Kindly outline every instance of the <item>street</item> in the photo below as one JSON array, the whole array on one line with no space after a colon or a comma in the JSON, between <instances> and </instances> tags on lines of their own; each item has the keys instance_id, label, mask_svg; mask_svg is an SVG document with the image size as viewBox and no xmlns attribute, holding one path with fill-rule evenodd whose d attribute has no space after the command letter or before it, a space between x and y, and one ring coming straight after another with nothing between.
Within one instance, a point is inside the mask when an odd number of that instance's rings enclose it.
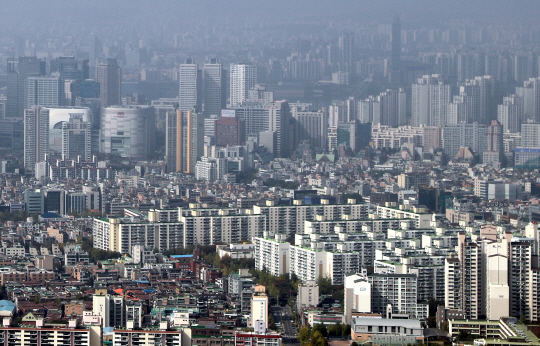
<instances>
[{"instance_id":1,"label":"street","mask_svg":"<svg viewBox=\"0 0 540 346\"><path fill-rule=\"evenodd\" d=\"M278 306L272 306L271 309L272 316L276 325L278 329L282 334L284 341L288 343L296 341L297 332L292 319L292 314L291 307L287 305L283 308Z\"/></svg>"}]
</instances>

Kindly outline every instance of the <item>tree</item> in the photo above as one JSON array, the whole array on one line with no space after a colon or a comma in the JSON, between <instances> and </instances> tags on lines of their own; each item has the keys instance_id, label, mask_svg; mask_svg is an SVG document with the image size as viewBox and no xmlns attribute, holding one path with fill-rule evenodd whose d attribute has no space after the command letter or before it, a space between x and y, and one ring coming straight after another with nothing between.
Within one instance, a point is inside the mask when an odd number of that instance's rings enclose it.
<instances>
[{"instance_id":1,"label":"tree","mask_svg":"<svg viewBox=\"0 0 540 346\"><path fill-rule=\"evenodd\" d=\"M319 287L319 291L320 295L328 295L332 294L333 288L331 279L327 277L319 277L317 280L317 284Z\"/></svg>"},{"instance_id":2,"label":"tree","mask_svg":"<svg viewBox=\"0 0 540 346\"><path fill-rule=\"evenodd\" d=\"M41 297L39 293L37 294L33 297L33 299L34 303L39 304L41 301Z\"/></svg>"},{"instance_id":3,"label":"tree","mask_svg":"<svg viewBox=\"0 0 540 346\"><path fill-rule=\"evenodd\" d=\"M297 336L298 341L300 342L302 346L306 346L309 341L311 334L310 328L308 326L304 326L300 328L298 333Z\"/></svg>"},{"instance_id":4,"label":"tree","mask_svg":"<svg viewBox=\"0 0 540 346\"><path fill-rule=\"evenodd\" d=\"M447 332L449 331L449 327L448 322L449 321L445 320L442 325L441 327L443 327L440 329L447 331Z\"/></svg>"},{"instance_id":5,"label":"tree","mask_svg":"<svg viewBox=\"0 0 540 346\"><path fill-rule=\"evenodd\" d=\"M60 298L56 298L55 301L55 305L60 309L62 306L62 302Z\"/></svg>"},{"instance_id":6,"label":"tree","mask_svg":"<svg viewBox=\"0 0 540 346\"><path fill-rule=\"evenodd\" d=\"M324 337L320 331L314 329L312 333L311 338L310 346L326 346L329 344L328 343L325 337Z\"/></svg>"},{"instance_id":7,"label":"tree","mask_svg":"<svg viewBox=\"0 0 540 346\"><path fill-rule=\"evenodd\" d=\"M341 336L342 332L342 327L339 321L328 327L328 335L333 336Z\"/></svg>"},{"instance_id":8,"label":"tree","mask_svg":"<svg viewBox=\"0 0 540 346\"><path fill-rule=\"evenodd\" d=\"M343 337L347 336L351 334L351 326L347 324L343 323L342 326L342 335Z\"/></svg>"},{"instance_id":9,"label":"tree","mask_svg":"<svg viewBox=\"0 0 540 346\"><path fill-rule=\"evenodd\" d=\"M328 332L326 326L322 323L317 323L313 328L313 334L316 331L320 332L323 337L327 337L328 336Z\"/></svg>"}]
</instances>

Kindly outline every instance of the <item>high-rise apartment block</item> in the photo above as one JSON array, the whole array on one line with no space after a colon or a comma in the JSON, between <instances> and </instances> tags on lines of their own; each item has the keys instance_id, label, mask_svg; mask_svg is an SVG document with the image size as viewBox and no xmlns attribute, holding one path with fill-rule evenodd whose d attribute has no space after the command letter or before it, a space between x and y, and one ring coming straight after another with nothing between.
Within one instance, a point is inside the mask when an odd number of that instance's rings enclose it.
<instances>
[{"instance_id":1,"label":"high-rise apartment block","mask_svg":"<svg viewBox=\"0 0 540 346\"><path fill-rule=\"evenodd\" d=\"M521 124L524 120L523 100L515 94L503 98L503 103L498 105L497 120L504 126L505 132L517 133L521 131Z\"/></svg>"},{"instance_id":2,"label":"high-rise apartment block","mask_svg":"<svg viewBox=\"0 0 540 346\"><path fill-rule=\"evenodd\" d=\"M441 76L437 75L425 75L412 85L412 126L426 125L433 126L441 126L447 123L447 106L450 102L451 90L450 85L445 84Z\"/></svg>"}]
</instances>

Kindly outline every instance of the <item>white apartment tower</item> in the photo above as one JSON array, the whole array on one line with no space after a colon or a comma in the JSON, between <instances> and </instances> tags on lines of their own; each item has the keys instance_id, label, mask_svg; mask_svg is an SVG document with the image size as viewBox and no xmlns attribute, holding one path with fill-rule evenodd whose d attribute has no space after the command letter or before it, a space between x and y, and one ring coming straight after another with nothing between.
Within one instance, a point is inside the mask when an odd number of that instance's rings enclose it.
<instances>
[{"instance_id":1,"label":"white apartment tower","mask_svg":"<svg viewBox=\"0 0 540 346\"><path fill-rule=\"evenodd\" d=\"M523 104L524 120L529 119L533 120L535 122L540 122L540 77L536 78L530 78L529 80L525 81L523 87L516 87L516 93L522 100Z\"/></svg>"},{"instance_id":2,"label":"white apartment tower","mask_svg":"<svg viewBox=\"0 0 540 346\"><path fill-rule=\"evenodd\" d=\"M498 106L497 116L497 120L504 126L506 132L516 133L521 131L521 124L524 119L523 101L520 97L514 94L503 98L503 103Z\"/></svg>"},{"instance_id":3,"label":"white apartment tower","mask_svg":"<svg viewBox=\"0 0 540 346\"><path fill-rule=\"evenodd\" d=\"M442 77L436 74L431 76L426 75L418 79L417 83L412 85L412 126L418 126L422 125L439 126L446 124L447 106L450 102L451 94L451 90L450 85L444 83Z\"/></svg>"},{"instance_id":4,"label":"white apartment tower","mask_svg":"<svg viewBox=\"0 0 540 346\"><path fill-rule=\"evenodd\" d=\"M49 110L40 106L33 106L29 109L25 109L24 114L24 166L27 173L34 171L35 165L37 162L41 162L45 160L46 156L49 152Z\"/></svg>"},{"instance_id":5,"label":"white apartment tower","mask_svg":"<svg viewBox=\"0 0 540 346\"><path fill-rule=\"evenodd\" d=\"M248 97L248 91L253 88L257 82L257 71L256 66L246 63L241 63L239 64L231 64L230 69L230 97L229 104L233 107L237 106L245 102Z\"/></svg>"}]
</instances>

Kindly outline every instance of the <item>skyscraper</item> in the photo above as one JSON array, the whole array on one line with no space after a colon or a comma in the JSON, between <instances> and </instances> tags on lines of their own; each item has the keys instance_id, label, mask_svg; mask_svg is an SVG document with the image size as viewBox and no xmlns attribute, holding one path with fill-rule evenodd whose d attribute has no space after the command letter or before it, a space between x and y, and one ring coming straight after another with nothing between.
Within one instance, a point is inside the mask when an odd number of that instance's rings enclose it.
<instances>
[{"instance_id":1,"label":"skyscraper","mask_svg":"<svg viewBox=\"0 0 540 346\"><path fill-rule=\"evenodd\" d=\"M191 59L186 59L185 63L179 65L179 107L178 109L184 112L191 111L195 106L199 111L200 109L202 95L201 90L201 75L197 64Z\"/></svg>"},{"instance_id":2,"label":"skyscraper","mask_svg":"<svg viewBox=\"0 0 540 346\"><path fill-rule=\"evenodd\" d=\"M438 126L446 124L447 110L447 106L450 101L451 93L451 89L449 85L445 84L439 75L426 75L418 79L417 83L412 85L412 125L415 126L425 125Z\"/></svg>"},{"instance_id":3,"label":"skyscraper","mask_svg":"<svg viewBox=\"0 0 540 346\"><path fill-rule=\"evenodd\" d=\"M32 106L37 105L47 107L53 107L64 106L64 101L65 97L64 90L64 82L57 76L29 76L25 82L25 109L31 108Z\"/></svg>"},{"instance_id":4,"label":"skyscraper","mask_svg":"<svg viewBox=\"0 0 540 346\"><path fill-rule=\"evenodd\" d=\"M234 107L243 103L248 97L248 93L251 88L254 88L257 81L257 73L256 66L250 64L244 63L239 64L231 64L230 71L230 97L229 104Z\"/></svg>"},{"instance_id":5,"label":"skyscraper","mask_svg":"<svg viewBox=\"0 0 540 346\"><path fill-rule=\"evenodd\" d=\"M209 118L212 115L220 115L221 109L225 108L225 94L223 69L218 60L214 58L204 65L203 78L203 110L205 118Z\"/></svg>"},{"instance_id":6,"label":"skyscraper","mask_svg":"<svg viewBox=\"0 0 540 346\"><path fill-rule=\"evenodd\" d=\"M202 156L204 147L204 120L203 115L190 110L185 113L178 109L176 111L167 113L166 120L166 150L167 168L168 172L172 172L195 173L195 166L198 158Z\"/></svg>"},{"instance_id":7,"label":"skyscraper","mask_svg":"<svg viewBox=\"0 0 540 346\"><path fill-rule=\"evenodd\" d=\"M68 122L62 122L62 155L64 159L70 159L74 160L80 157L80 159L87 162L91 160L91 124L88 122L84 122L82 115L78 114L71 116Z\"/></svg>"},{"instance_id":8,"label":"skyscraper","mask_svg":"<svg viewBox=\"0 0 540 346\"><path fill-rule=\"evenodd\" d=\"M49 110L40 106L32 106L31 108L24 111L24 165L26 174L33 172L35 168L35 163L44 161L49 151Z\"/></svg>"},{"instance_id":9,"label":"skyscraper","mask_svg":"<svg viewBox=\"0 0 540 346\"><path fill-rule=\"evenodd\" d=\"M20 57L18 58L12 58L8 59L7 68L7 92L6 117L16 117L23 118L25 106L25 82L27 77L32 76L40 76L45 74L46 70L46 65L44 60L37 59L36 57Z\"/></svg>"},{"instance_id":10,"label":"skyscraper","mask_svg":"<svg viewBox=\"0 0 540 346\"><path fill-rule=\"evenodd\" d=\"M108 58L106 63L97 65L96 75L96 79L100 84L100 95L101 105L103 108L115 105L121 105L121 85L122 73L121 69L118 65L117 60Z\"/></svg>"}]
</instances>

